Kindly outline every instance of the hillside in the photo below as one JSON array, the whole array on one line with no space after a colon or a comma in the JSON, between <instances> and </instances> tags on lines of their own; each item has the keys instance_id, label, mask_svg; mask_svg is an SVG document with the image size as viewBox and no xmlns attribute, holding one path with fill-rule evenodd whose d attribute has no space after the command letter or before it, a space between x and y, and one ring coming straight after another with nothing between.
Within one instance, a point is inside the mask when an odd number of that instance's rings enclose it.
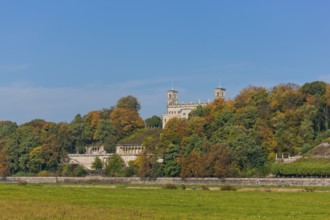
<instances>
[{"instance_id":1,"label":"hillside","mask_svg":"<svg viewBox=\"0 0 330 220\"><path fill-rule=\"evenodd\" d=\"M328 143L323 143L317 146L307 153L307 156L314 157L330 157L330 144Z\"/></svg>"}]
</instances>

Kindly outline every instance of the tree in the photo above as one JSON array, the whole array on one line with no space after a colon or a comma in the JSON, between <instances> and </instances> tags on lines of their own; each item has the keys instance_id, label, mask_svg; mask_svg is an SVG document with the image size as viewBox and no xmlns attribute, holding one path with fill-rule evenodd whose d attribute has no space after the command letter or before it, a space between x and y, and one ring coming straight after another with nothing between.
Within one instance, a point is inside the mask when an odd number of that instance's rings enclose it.
<instances>
[{"instance_id":1,"label":"tree","mask_svg":"<svg viewBox=\"0 0 330 220\"><path fill-rule=\"evenodd\" d=\"M165 127L160 137L160 146L165 149L165 148L171 144L178 145L180 145L182 140L186 135L187 131L187 127L186 125L187 123L185 119L177 118L172 118L167 122Z\"/></svg>"},{"instance_id":2,"label":"tree","mask_svg":"<svg viewBox=\"0 0 330 220\"><path fill-rule=\"evenodd\" d=\"M187 134L189 135L193 135L195 134L201 136L205 136L205 129L207 122L205 119L206 118L196 117L192 117L194 118L190 118L187 122Z\"/></svg>"},{"instance_id":3,"label":"tree","mask_svg":"<svg viewBox=\"0 0 330 220\"><path fill-rule=\"evenodd\" d=\"M54 136L48 138L46 142L40 146L34 148L30 151L29 156L29 169L34 172L39 172L43 170L54 171L56 171L60 166L62 163L66 162L67 156L67 152L60 146L56 143L56 140Z\"/></svg>"},{"instance_id":4,"label":"tree","mask_svg":"<svg viewBox=\"0 0 330 220\"><path fill-rule=\"evenodd\" d=\"M70 128L70 132L72 136L72 139L75 151L79 153L83 153L85 149L85 145L86 146L92 143L92 134L90 124L86 123L84 123L84 121L81 115L79 114L77 114L72 122L71 121Z\"/></svg>"},{"instance_id":5,"label":"tree","mask_svg":"<svg viewBox=\"0 0 330 220\"><path fill-rule=\"evenodd\" d=\"M136 160L135 163L138 168L138 175L142 178L148 178L153 179L164 175L164 165L157 162L157 158L155 155L151 155L149 154L145 151L143 151Z\"/></svg>"},{"instance_id":6,"label":"tree","mask_svg":"<svg viewBox=\"0 0 330 220\"><path fill-rule=\"evenodd\" d=\"M124 97L122 97L117 103L117 108L122 108L135 111L137 112L139 111L141 107L139 102L138 102L137 98L131 95L128 96Z\"/></svg>"},{"instance_id":7,"label":"tree","mask_svg":"<svg viewBox=\"0 0 330 220\"><path fill-rule=\"evenodd\" d=\"M3 176L4 177L9 175L10 174L10 170L9 165L7 159L8 161L6 149L3 147L2 149L0 146L0 176Z\"/></svg>"},{"instance_id":8,"label":"tree","mask_svg":"<svg viewBox=\"0 0 330 220\"><path fill-rule=\"evenodd\" d=\"M162 126L162 121L160 117L155 115L145 120L146 127L153 128L161 128Z\"/></svg>"},{"instance_id":9,"label":"tree","mask_svg":"<svg viewBox=\"0 0 330 220\"><path fill-rule=\"evenodd\" d=\"M110 115L111 122L114 127L115 127L117 135L118 135L119 139L123 138L131 134L138 129L142 128L144 127L144 123L143 121L137 112L137 111L129 109L121 108L115 108Z\"/></svg>"},{"instance_id":10,"label":"tree","mask_svg":"<svg viewBox=\"0 0 330 220\"><path fill-rule=\"evenodd\" d=\"M255 134L247 129L242 126L234 126L230 129L228 138L226 141L227 146L233 151L233 156L235 159L235 161L241 170L245 170L249 168L259 168L265 165L267 161L267 150L259 146L254 138Z\"/></svg>"},{"instance_id":11,"label":"tree","mask_svg":"<svg viewBox=\"0 0 330 220\"><path fill-rule=\"evenodd\" d=\"M178 176L180 174L180 170L181 168L178 162L178 159L180 151L180 147L177 145L172 145L168 147L167 147L164 154L164 170L165 176L172 177Z\"/></svg>"},{"instance_id":12,"label":"tree","mask_svg":"<svg viewBox=\"0 0 330 220\"><path fill-rule=\"evenodd\" d=\"M125 171L125 164L123 159L117 154L114 154L110 156L106 164L105 171L105 175L114 177L117 176L123 176Z\"/></svg>"},{"instance_id":13,"label":"tree","mask_svg":"<svg viewBox=\"0 0 330 220\"><path fill-rule=\"evenodd\" d=\"M203 106L200 105L198 106L189 113L189 118L198 117L205 117L205 116L210 114L210 110L207 108Z\"/></svg>"},{"instance_id":14,"label":"tree","mask_svg":"<svg viewBox=\"0 0 330 220\"><path fill-rule=\"evenodd\" d=\"M180 177L184 178L191 177L202 177L203 175L202 173L203 167L201 163L202 163L202 153L192 150L189 155L185 156L182 156L179 160L181 167L180 173Z\"/></svg>"},{"instance_id":15,"label":"tree","mask_svg":"<svg viewBox=\"0 0 330 220\"><path fill-rule=\"evenodd\" d=\"M326 90L327 83L320 81L315 81L310 83L306 83L301 87L301 91L305 94L314 95L321 95L325 94Z\"/></svg>"},{"instance_id":16,"label":"tree","mask_svg":"<svg viewBox=\"0 0 330 220\"><path fill-rule=\"evenodd\" d=\"M103 167L103 164L100 158L98 157L96 157L93 162L91 167L97 171L101 171Z\"/></svg>"},{"instance_id":17,"label":"tree","mask_svg":"<svg viewBox=\"0 0 330 220\"><path fill-rule=\"evenodd\" d=\"M228 177L234 174L232 164L234 160L232 154L232 153L229 149L222 145L214 145L210 151L205 155L205 159L204 160L206 164L208 165L203 167L212 167L211 172L210 174L215 176L218 177Z\"/></svg>"},{"instance_id":18,"label":"tree","mask_svg":"<svg viewBox=\"0 0 330 220\"><path fill-rule=\"evenodd\" d=\"M7 137L15 132L17 128L18 127L16 123L8 121L0 121L0 137Z\"/></svg>"}]
</instances>

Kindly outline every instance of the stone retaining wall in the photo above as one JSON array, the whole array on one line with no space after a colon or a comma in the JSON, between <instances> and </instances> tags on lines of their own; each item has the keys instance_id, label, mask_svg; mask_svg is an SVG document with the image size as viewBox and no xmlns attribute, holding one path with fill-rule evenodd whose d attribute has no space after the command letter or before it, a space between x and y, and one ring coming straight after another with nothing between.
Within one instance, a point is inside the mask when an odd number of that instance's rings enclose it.
<instances>
[{"instance_id":1,"label":"stone retaining wall","mask_svg":"<svg viewBox=\"0 0 330 220\"><path fill-rule=\"evenodd\" d=\"M58 183L76 183L80 184L89 183L116 184L165 184L169 183L173 184L204 185L225 185L223 184L246 186L330 186L330 178L221 178L223 179L215 178L189 178L185 179L177 178L168 178L146 179L142 179L138 177L133 177L129 178L123 177L111 177L91 176L86 177L0 177L0 183L16 183L21 181L25 181L29 183L40 184L45 183L49 183L53 184Z\"/></svg>"}]
</instances>

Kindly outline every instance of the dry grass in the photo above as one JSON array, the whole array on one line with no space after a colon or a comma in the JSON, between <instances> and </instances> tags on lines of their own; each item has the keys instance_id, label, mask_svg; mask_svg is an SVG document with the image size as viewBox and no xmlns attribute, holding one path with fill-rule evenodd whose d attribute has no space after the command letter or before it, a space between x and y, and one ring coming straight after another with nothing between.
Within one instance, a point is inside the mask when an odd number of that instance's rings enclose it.
<instances>
[{"instance_id":1,"label":"dry grass","mask_svg":"<svg viewBox=\"0 0 330 220\"><path fill-rule=\"evenodd\" d=\"M153 190L157 190L162 189L162 187L148 186L145 187L141 186L129 186L125 188L128 189L144 189L151 190L149 189Z\"/></svg>"},{"instance_id":2,"label":"dry grass","mask_svg":"<svg viewBox=\"0 0 330 220\"><path fill-rule=\"evenodd\" d=\"M155 217L155 214L150 211L142 211L122 208L112 207L104 207L92 208L88 205L76 205L64 203L40 201L34 202L32 203L28 201L19 201L5 202L0 200L1 212L0 219L110 219L108 218L117 219L132 219L132 215L142 219L147 218L151 219Z\"/></svg>"},{"instance_id":3,"label":"dry grass","mask_svg":"<svg viewBox=\"0 0 330 220\"><path fill-rule=\"evenodd\" d=\"M116 186L112 185L108 186L110 185L62 185L62 187L71 188L98 188L109 189L113 189L117 188Z\"/></svg>"}]
</instances>

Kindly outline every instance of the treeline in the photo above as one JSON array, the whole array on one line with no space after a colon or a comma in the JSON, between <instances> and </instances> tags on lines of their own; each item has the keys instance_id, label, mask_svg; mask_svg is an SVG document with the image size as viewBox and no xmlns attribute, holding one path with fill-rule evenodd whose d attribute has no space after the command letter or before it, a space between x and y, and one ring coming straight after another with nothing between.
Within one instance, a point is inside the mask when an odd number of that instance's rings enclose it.
<instances>
[{"instance_id":1,"label":"treeline","mask_svg":"<svg viewBox=\"0 0 330 220\"><path fill-rule=\"evenodd\" d=\"M139 175L146 177L166 176L195 177L219 177L264 175L270 172L270 163L274 161L275 154L293 155L306 152L314 146L324 141L330 142L330 85L324 82L317 81L299 86L295 84L280 84L269 90L265 88L251 86L242 90L234 100L227 100L219 99L204 107L200 106L195 110L191 112L188 120L176 118L169 121L158 140L149 140L151 144L145 143L146 151L139 160ZM158 158L164 159L162 165L157 162Z\"/></svg>"},{"instance_id":2,"label":"treeline","mask_svg":"<svg viewBox=\"0 0 330 220\"><path fill-rule=\"evenodd\" d=\"M145 124L139 115L140 104L136 98L132 96L128 96L120 99L115 107L110 108L97 111L92 111L82 117L79 113L70 123L55 123L37 119L19 126L16 123L8 121L0 121L0 174L3 175L27 175L30 173L38 173L41 171L47 171L53 173L63 169L63 167L68 161L68 153L85 153L85 146L104 145L107 151L111 153L115 151L115 146L118 141L132 134L137 130L145 127ZM146 126L161 127L160 121L151 120ZM72 168L65 167L63 173L67 173ZM77 172L82 174L81 168Z\"/></svg>"},{"instance_id":3,"label":"treeline","mask_svg":"<svg viewBox=\"0 0 330 220\"><path fill-rule=\"evenodd\" d=\"M189 120L174 118L167 122L166 126L161 132L155 130L151 132L144 127L161 127L161 120L158 115L143 121L139 115L140 104L135 97L129 96L121 98L115 107L98 111L93 111L84 116L78 115L69 123L54 123L41 120L35 120L19 126L15 122L4 121L0 122L0 175L7 175L45 172L59 172L63 175L78 175L85 174L81 168L66 166L68 153L84 153L86 146L97 145L104 145L108 153L114 152L116 143L120 142L127 143L136 140L143 144L145 149L138 159L127 168L123 168L122 163L118 158L97 168L109 176L124 175L135 175L147 178L162 176L175 177L220 177L264 175L268 174L276 153L294 156L299 153L303 153L322 142L330 142L330 85L324 82L316 81L299 86L295 84L280 84L271 89L251 86L241 91L234 100L228 100L218 99L206 106L199 106L189 114ZM120 167L119 171L113 171L115 166Z\"/></svg>"}]
</instances>

